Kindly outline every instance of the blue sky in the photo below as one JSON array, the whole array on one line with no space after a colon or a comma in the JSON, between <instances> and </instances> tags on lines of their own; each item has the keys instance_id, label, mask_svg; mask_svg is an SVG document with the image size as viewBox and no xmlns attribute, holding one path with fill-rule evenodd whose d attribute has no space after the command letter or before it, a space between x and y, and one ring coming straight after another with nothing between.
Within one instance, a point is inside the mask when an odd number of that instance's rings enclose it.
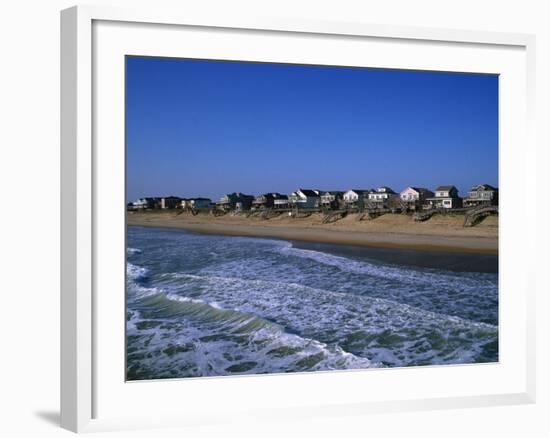
<instances>
[{"instance_id":1,"label":"blue sky","mask_svg":"<svg viewBox=\"0 0 550 438\"><path fill-rule=\"evenodd\" d=\"M498 76L485 75L356 68L136 57L127 57L126 127L127 131L127 200L143 196L210 197L215 200L225 193L236 191L253 194L275 191L287 194L299 187L326 190L366 189L384 185L399 191L410 185L434 189L438 185L455 184L463 195L473 184L486 183L498 186Z\"/></svg>"}]
</instances>

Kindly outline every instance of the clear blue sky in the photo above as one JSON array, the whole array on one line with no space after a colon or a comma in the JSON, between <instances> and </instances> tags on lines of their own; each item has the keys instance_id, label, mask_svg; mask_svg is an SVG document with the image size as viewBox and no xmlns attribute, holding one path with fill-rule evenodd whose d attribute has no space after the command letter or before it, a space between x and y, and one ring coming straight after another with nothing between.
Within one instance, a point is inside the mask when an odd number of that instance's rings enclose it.
<instances>
[{"instance_id":1,"label":"clear blue sky","mask_svg":"<svg viewBox=\"0 0 550 438\"><path fill-rule=\"evenodd\" d=\"M410 185L433 189L439 185L455 184L463 195L473 184L484 183L498 186L498 76L488 75L258 63L127 57L127 200L143 196L209 197L215 200L225 193L236 191L252 194L274 191L289 193L299 187L326 190L364 189L385 185L399 191Z\"/></svg>"}]
</instances>

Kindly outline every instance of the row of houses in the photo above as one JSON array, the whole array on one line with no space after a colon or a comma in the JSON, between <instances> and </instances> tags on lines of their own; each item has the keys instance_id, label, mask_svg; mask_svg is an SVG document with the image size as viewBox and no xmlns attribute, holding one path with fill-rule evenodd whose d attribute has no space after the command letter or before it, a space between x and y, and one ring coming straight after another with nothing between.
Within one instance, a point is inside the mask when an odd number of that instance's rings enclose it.
<instances>
[{"instance_id":1,"label":"row of houses","mask_svg":"<svg viewBox=\"0 0 550 438\"><path fill-rule=\"evenodd\" d=\"M326 209L331 210L342 209L405 208L413 210L422 209L452 209L482 205L498 205L498 189L488 184L482 184L472 187L465 198L460 197L457 188L451 184L437 187L434 192L426 188L409 186L398 194L386 185L375 189L352 189L345 191L325 191L301 188L288 195L275 192L271 192L256 196L235 192L224 195L215 204L210 198L181 198L173 196L161 198L141 198L132 203L128 204L128 209L138 210L143 209L174 209L178 208L195 210L206 209L214 209L225 211L277 209L281 210L297 208L302 209Z\"/></svg>"},{"instance_id":2,"label":"row of houses","mask_svg":"<svg viewBox=\"0 0 550 438\"><path fill-rule=\"evenodd\" d=\"M177 209L181 208L186 209L207 209L212 207L212 201L208 198L182 198L174 196L169 196L167 197L148 197L140 198L133 202L127 204L127 209L132 210L159 209Z\"/></svg>"}]
</instances>

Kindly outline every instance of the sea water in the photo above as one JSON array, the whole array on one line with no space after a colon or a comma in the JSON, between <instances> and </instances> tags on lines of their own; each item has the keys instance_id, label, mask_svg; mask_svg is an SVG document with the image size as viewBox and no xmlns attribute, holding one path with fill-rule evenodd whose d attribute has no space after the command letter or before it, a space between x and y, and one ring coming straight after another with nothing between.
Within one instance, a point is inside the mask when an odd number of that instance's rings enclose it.
<instances>
[{"instance_id":1,"label":"sea water","mask_svg":"<svg viewBox=\"0 0 550 438\"><path fill-rule=\"evenodd\" d=\"M185 231L135 227L127 227L127 376L128 380L293 372L492 362L498 361L498 280L496 256L428 254L402 250L379 250L298 243L271 239L193 234Z\"/></svg>"}]
</instances>

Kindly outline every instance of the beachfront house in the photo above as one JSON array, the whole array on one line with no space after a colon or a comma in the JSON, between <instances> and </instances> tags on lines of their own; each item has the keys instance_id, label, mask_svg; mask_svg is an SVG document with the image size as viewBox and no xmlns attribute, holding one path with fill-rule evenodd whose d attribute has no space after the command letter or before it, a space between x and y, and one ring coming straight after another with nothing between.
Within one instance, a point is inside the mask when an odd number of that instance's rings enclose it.
<instances>
[{"instance_id":1,"label":"beachfront house","mask_svg":"<svg viewBox=\"0 0 550 438\"><path fill-rule=\"evenodd\" d=\"M193 209L207 209L211 207L212 205L212 201L210 198L198 197L197 198L193 198L189 199L189 202Z\"/></svg>"},{"instance_id":2,"label":"beachfront house","mask_svg":"<svg viewBox=\"0 0 550 438\"><path fill-rule=\"evenodd\" d=\"M257 196L254 200L252 204L252 208L256 210L270 209L274 208L275 200L285 197L288 204L288 197L279 193L275 192L270 192Z\"/></svg>"},{"instance_id":3,"label":"beachfront house","mask_svg":"<svg viewBox=\"0 0 550 438\"><path fill-rule=\"evenodd\" d=\"M226 211L234 210L238 211L250 209L254 200L254 196L245 194L238 192L234 192L222 196L216 204L216 208Z\"/></svg>"},{"instance_id":4,"label":"beachfront house","mask_svg":"<svg viewBox=\"0 0 550 438\"><path fill-rule=\"evenodd\" d=\"M377 208L381 208L388 207L389 201L398 196L391 188L384 186L378 188L373 190L368 193L368 200L370 204Z\"/></svg>"},{"instance_id":5,"label":"beachfront house","mask_svg":"<svg viewBox=\"0 0 550 438\"><path fill-rule=\"evenodd\" d=\"M344 192L340 191L322 191L320 194L320 204L322 208L327 209L334 210L338 209L343 201L343 196Z\"/></svg>"},{"instance_id":6,"label":"beachfront house","mask_svg":"<svg viewBox=\"0 0 550 438\"><path fill-rule=\"evenodd\" d=\"M449 209L458 208L462 207L462 199L458 195L458 190L455 186L449 185L444 186L439 186L435 192L435 196L427 199L429 205L433 208L440 208Z\"/></svg>"},{"instance_id":7,"label":"beachfront house","mask_svg":"<svg viewBox=\"0 0 550 438\"><path fill-rule=\"evenodd\" d=\"M368 194L372 191L365 189L350 189L343 194L343 200L347 208L363 208L367 199L368 201Z\"/></svg>"},{"instance_id":8,"label":"beachfront house","mask_svg":"<svg viewBox=\"0 0 550 438\"><path fill-rule=\"evenodd\" d=\"M303 209L304 208L318 208L320 204L320 190L304 189L300 188L294 192L289 196L289 202L290 206Z\"/></svg>"},{"instance_id":9,"label":"beachfront house","mask_svg":"<svg viewBox=\"0 0 550 438\"><path fill-rule=\"evenodd\" d=\"M181 208L189 210L189 209L193 210L202 209L207 209L211 207L212 202L210 198L196 197L198 198L190 198L182 199L180 205Z\"/></svg>"},{"instance_id":10,"label":"beachfront house","mask_svg":"<svg viewBox=\"0 0 550 438\"><path fill-rule=\"evenodd\" d=\"M475 186L468 192L468 196L464 200L464 207L472 207L482 205L498 205L498 189L488 184L481 184Z\"/></svg>"},{"instance_id":11,"label":"beachfront house","mask_svg":"<svg viewBox=\"0 0 550 438\"><path fill-rule=\"evenodd\" d=\"M399 195L402 202L406 204L408 208L416 209L420 208L427 203L427 199L436 196L433 192L425 188L417 187L408 187L399 193Z\"/></svg>"},{"instance_id":12,"label":"beachfront house","mask_svg":"<svg viewBox=\"0 0 550 438\"><path fill-rule=\"evenodd\" d=\"M160 198L152 197L144 197L136 200L133 204L135 210L155 209L160 208L161 204L161 200Z\"/></svg>"},{"instance_id":13,"label":"beachfront house","mask_svg":"<svg viewBox=\"0 0 550 438\"><path fill-rule=\"evenodd\" d=\"M177 197L173 196L167 196L169 197L164 197L160 199L160 208L163 209L175 209L182 206L181 205L182 198Z\"/></svg>"},{"instance_id":14,"label":"beachfront house","mask_svg":"<svg viewBox=\"0 0 550 438\"><path fill-rule=\"evenodd\" d=\"M276 209L288 209L289 207L289 200L287 195L285 195L281 194L279 198L274 199L274 203L273 208Z\"/></svg>"}]
</instances>

